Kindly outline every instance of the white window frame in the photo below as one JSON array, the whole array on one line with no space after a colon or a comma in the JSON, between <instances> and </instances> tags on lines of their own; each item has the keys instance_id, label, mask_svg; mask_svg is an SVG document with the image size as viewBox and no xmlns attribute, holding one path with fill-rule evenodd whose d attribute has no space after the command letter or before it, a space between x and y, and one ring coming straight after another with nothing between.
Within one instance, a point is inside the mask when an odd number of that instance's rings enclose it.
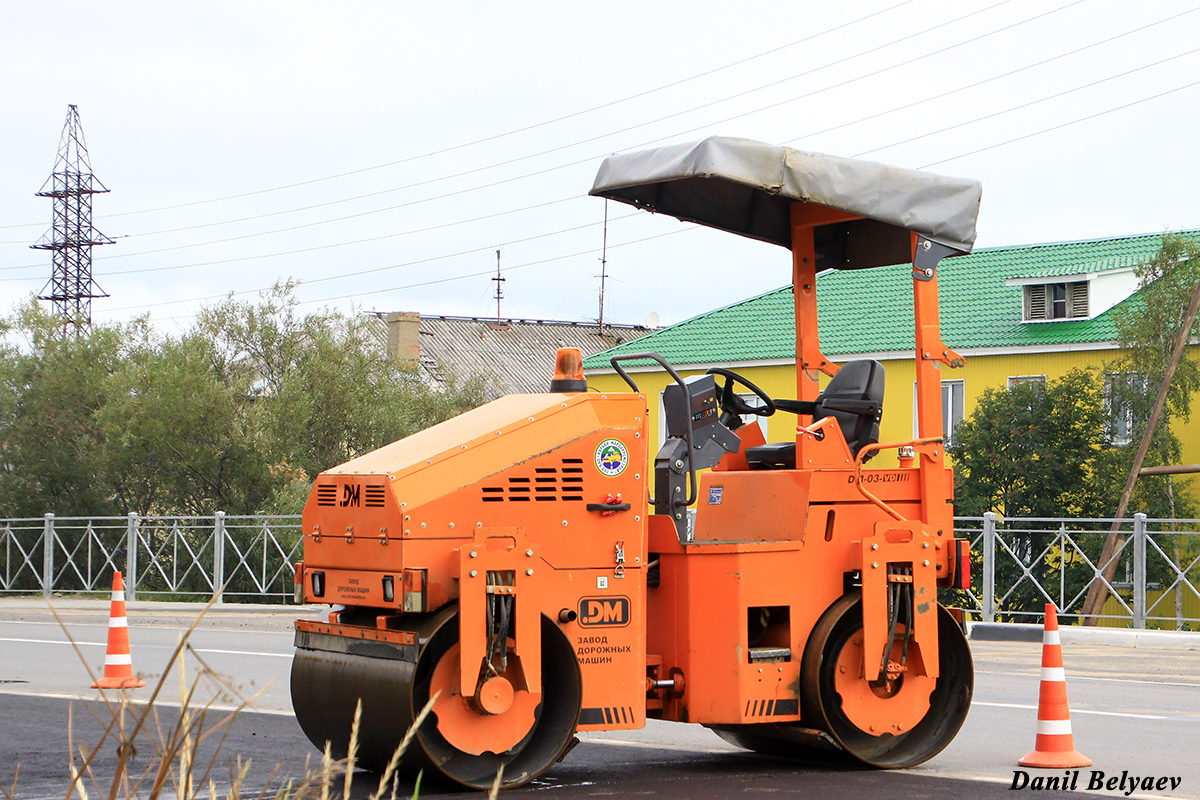
<instances>
[{"instance_id":1,"label":"white window frame","mask_svg":"<svg viewBox=\"0 0 1200 800\"><path fill-rule=\"evenodd\" d=\"M1047 375L1023 375L1021 376L1009 376L1007 380L1007 390L1011 390L1020 385L1027 384L1034 384L1042 386L1044 388L1047 382Z\"/></svg>"},{"instance_id":2,"label":"white window frame","mask_svg":"<svg viewBox=\"0 0 1200 800\"><path fill-rule=\"evenodd\" d=\"M667 438L667 424L664 400L665 390L661 390L658 394L658 447L660 450L665 443Z\"/></svg>"},{"instance_id":3,"label":"white window frame","mask_svg":"<svg viewBox=\"0 0 1200 800\"><path fill-rule=\"evenodd\" d=\"M1107 373L1104 377L1104 406L1106 415L1109 421L1109 434L1111 443L1116 446L1126 446L1132 442L1132 435L1135 425L1132 407L1126 407L1121 413L1115 413L1113 407L1112 386L1114 381L1118 379L1132 383L1139 382L1144 392L1147 385L1146 376L1140 373L1132 372L1122 372L1120 373Z\"/></svg>"},{"instance_id":4,"label":"white window frame","mask_svg":"<svg viewBox=\"0 0 1200 800\"><path fill-rule=\"evenodd\" d=\"M941 380L941 390L940 395L943 413L943 429L942 433L945 446L952 446L954 430L965 418L965 380ZM913 381L913 438L919 438L918 413L917 384Z\"/></svg>"},{"instance_id":5,"label":"white window frame","mask_svg":"<svg viewBox=\"0 0 1200 800\"><path fill-rule=\"evenodd\" d=\"M765 441L769 441L768 434L768 417L754 414L744 414L740 417L743 424L757 424L762 432ZM752 393L742 394L739 393L739 397L752 408L759 408L765 405L764 401L757 395Z\"/></svg>"}]
</instances>

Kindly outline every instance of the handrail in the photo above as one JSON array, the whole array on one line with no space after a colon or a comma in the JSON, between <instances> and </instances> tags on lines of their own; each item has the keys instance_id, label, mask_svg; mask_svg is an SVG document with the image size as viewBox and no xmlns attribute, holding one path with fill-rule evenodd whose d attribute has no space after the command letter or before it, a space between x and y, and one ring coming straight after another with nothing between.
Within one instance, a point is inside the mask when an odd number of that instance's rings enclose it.
<instances>
[{"instance_id":1,"label":"handrail","mask_svg":"<svg viewBox=\"0 0 1200 800\"><path fill-rule=\"evenodd\" d=\"M292 563L299 555L301 536L300 515L260 515L230 516L218 511L213 515L151 516L58 517L48 513L41 518L0 519L0 592L38 592L48 597L56 593L92 593L110 590L113 570L123 571L127 599L134 600L139 594L190 595L205 597L237 596L291 598Z\"/></svg>"},{"instance_id":2,"label":"handrail","mask_svg":"<svg viewBox=\"0 0 1200 800\"><path fill-rule=\"evenodd\" d=\"M648 352L621 354L611 357L610 362L614 369L634 391L640 393L640 389L624 370L619 366L619 362L642 359L650 359L659 364L683 390L686 398L688 396L686 383L673 367L668 364L659 354ZM689 412L686 419L685 441L688 453L689 495L683 506L689 506L695 503L698 497L698 488L694 464L692 459L694 434L692 417ZM648 499L651 506L655 505L654 499L648 493Z\"/></svg>"},{"instance_id":3,"label":"handrail","mask_svg":"<svg viewBox=\"0 0 1200 800\"><path fill-rule=\"evenodd\" d=\"M855 467L855 486L864 497L898 521L908 521L905 517L865 488L861 479L862 467L866 457L875 452L886 449L897 449L903 447L912 447L919 452L934 445L941 445L944 441L942 437L926 437L922 438L882 443L871 443L861 448L856 456Z\"/></svg>"}]
</instances>

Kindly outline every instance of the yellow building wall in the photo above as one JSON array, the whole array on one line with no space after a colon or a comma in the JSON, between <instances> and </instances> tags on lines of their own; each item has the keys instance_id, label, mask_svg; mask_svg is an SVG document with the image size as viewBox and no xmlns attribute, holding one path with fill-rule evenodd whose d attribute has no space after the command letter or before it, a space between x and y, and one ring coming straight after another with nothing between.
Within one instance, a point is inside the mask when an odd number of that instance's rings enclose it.
<instances>
[{"instance_id":1,"label":"yellow building wall","mask_svg":"<svg viewBox=\"0 0 1200 800\"><path fill-rule=\"evenodd\" d=\"M1200 597L1184 587L1173 590L1146 590L1147 627L1151 629L1164 630L1178 630L1175 603L1177 594L1182 598L1180 620L1194 620L1200 617ZM1133 598L1126 592L1125 605L1110 595L1104 604L1100 613L1106 617L1116 617L1116 619L1100 619L1097 624L1101 627L1120 628L1128 628L1132 626L1132 615L1125 607L1133 608ZM1183 629L1187 629L1187 622L1183 622Z\"/></svg>"},{"instance_id":2,"label":"yellow building wall","mask_svg":"<svg viewBox=\"0 0 1200 800\"><path fill-rule=\"evenodd\" d=\"M1010 377L1045 375L1049 382L1061 377L1072 369L1090 367L1099 373L1121 354L1119 350L1087 350L1081 351L1034 354L975 356L966 358L966 366L960 370L944 371L943 380L963 379L966 399L964 411L967 418L973 413L976 400L986 387L1005 388ZM1174 430L1182 445L1181 464L1200 464L1200 392L1192 397L1193 418L1186 424L1181 420L1173 421ZM1200 347L1193 345L1188 348L1188 358L1200 358ZM1188 480L1184 475L1177 480Z\"/></svg>"},{"instance_id":3,"label":"yellow building wall","mask_svg":"<svg viewBox=\"0 0 1200 800\"><path fill-rule=\"evenodd\" d=\"M1010 377L1044 376L1052 382L1074 368L1091 367L1099 371L1120 352L1115 350L1081 350L1071 352L1007 355L966 355L964 367L957 369L942 368L942 381L962 381L964 388L964 419L972 414L978 397L987 387L1006 388ZM895 441L913 438L915 368L911 358L882 361L885 367L884 413L881 420L880 441ZM772 398L793 398L797 397L794 365L737 367L735 371L758 385ZM670 378L661 369L650 372L631 372L631 376L648 399L651 442L661 441L658 397ZM1183 447L1182 464L1200 464L1200 393L1193 398L1194 413L1190 424L1174 423ZM768 441L783 441L795 437L796 415L780 412L768 419ZM589 387L597 391L630 391L626 383L617 374L594 374L588 376ZM884 452L871 465L883 467L895 465L895 452ZM1200 346L1189 347L1189 358L1200 358ZM683 377L704 373L700 370L680 370ZM1197 492L1200 481L1191 479L1191 492ZM829 380L821 375L821 386ZM739 387L740 394L748 391Z\"/></svg>"}]
</instances>

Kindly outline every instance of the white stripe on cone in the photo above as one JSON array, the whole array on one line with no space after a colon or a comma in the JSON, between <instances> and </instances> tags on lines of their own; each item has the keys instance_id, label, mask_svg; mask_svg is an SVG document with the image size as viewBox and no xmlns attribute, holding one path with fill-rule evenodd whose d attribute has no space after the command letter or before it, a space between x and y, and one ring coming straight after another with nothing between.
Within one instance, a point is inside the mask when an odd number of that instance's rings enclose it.
<instances>
[{"instance_id":1,"label":"white stripe on cone","mask_svg":"<svg viewBox=\"0 0 1200 800\"><path fill-rule=\"evenodd\" d=\"M1061 645L1060 636L1060 630L1044 630L1043 643L1045 645Z\"/></svg>"},{"instance_id":2,"label":"white stripe on cone","mask_svg":"<svg viewBox=\"0 0 1200 800\"><path fill-rule=\"evenodd\" d=\"M1065 668L1061 667L1041 667L1041 680L1045 681L1060 682L1065 683Z\"/></svg>"},{"instance_id":3,"label":"white stripe on cone","mask_svg":"<svg viewBox=\"0 0 1200 800\"><path fill-rule=\"evenodd\" d=\"M127 617L111 617L109 623L109 628L127 628L128 626Z\"/></svg>"},{"instance_id":4,"label":"white stripe on cone","mask_svg":"<svg viewBox=\"0 0 1200 800\"><path fill-rule=\"evenodd\" d=\"M131 666L131 654L110 654L105 656L105 666Z\"/></svg>"},{"instance_id":5,"label":"white stripe on cone","mask_svg":"<svg viewBox=\"0 0 1200 800\"><path fill-rule=\"evenodd\" d=\"M1072 733L1070 720L1043 720L1039 719L1037 722L1037 735L1069 735Z\"/></svg>"}]
</instances>

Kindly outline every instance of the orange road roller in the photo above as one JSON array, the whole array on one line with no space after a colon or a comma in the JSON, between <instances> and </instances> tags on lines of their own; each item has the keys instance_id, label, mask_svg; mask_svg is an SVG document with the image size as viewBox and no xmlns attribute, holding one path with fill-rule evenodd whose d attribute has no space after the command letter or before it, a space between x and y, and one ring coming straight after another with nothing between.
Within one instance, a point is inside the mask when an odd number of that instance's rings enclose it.
<instances>
[{"instance_id":1,"label":"orange road roller","mask_svg":"<svg viewBox=\"0 0 1200 800\"><path fill-rule=\"evenodd\" d=\"M968 587L969 543L953 536L952 479L943 448L940 370L963 362L940 338L937 271L941 259L971 252L980 196L979 183L726 137L611 157L603 162L591 194L790 248L795 305L796 397L776 399L729 368L683 377L653 352L612 359L629 391L588 392L577 351L561 350L547 393L510 395L320 474L305 509L303 561L296 566L297 599L332 606L319 620L297 620L291 690L297 720L316 747L346 756L356 707L361 706L356 762L383 770L423 707L432 706L400 762L473 788L489 787L501 767L506 788L530 782L567 755L580 731L637 729L649 718L705 725L732 743L757 751L811 757L814 751L880 768L910 767L936 755L953 739L968 712L973 686L973 664L964 634L937 598L938 587ZM907 441L879 442L885 366L871 359L836 364L822 355L817 324L816 275L824 269L912 269L917 435ZM648 439L648 409L660 401L640 392L630 373L654 363L672 377L661 397L666 431L659 448ZM795 437L769 443L745 415L793 414ZM898 450L897 466L866 467L882 450Z\"/></svg>"}]
</instances>

